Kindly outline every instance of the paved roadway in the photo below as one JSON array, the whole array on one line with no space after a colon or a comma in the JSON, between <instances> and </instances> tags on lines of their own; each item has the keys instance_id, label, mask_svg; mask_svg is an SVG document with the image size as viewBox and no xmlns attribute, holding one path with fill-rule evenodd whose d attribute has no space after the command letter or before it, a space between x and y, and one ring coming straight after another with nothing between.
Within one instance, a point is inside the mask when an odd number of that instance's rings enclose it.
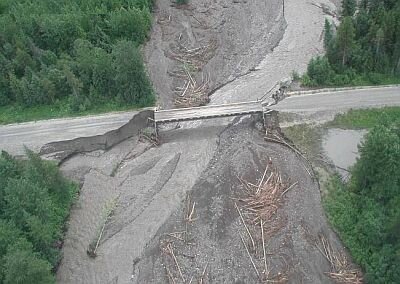
<instances>
[{"instance_id":1,"label":"paved roadway","mask_svg":"<svg viewBox=\"0 0 400 284\"><path fill-rule=\"evenodd\" d=\"M44 144L51 142L74 139L78 137L93 136L103 134L111 130L116 129L125 124L130 120L137 111L114 113L104 115L62 119L55 119L0 126L0 150L5 150L15 155L24 155L24 145L37 152Z\"/></svg>"},{"instance_id":2,"label":"paved roadway","mask_svg":"<svg viewBox=\"0 0 400 284\"><path fill-rule=\"evenodd\" d=\"M319 93L304 95L296 95L289 97L272 107L273 109L284 112L300 113L307 112L311 113L323 111L346 110L352 108L365 108L391 106L400 106L400 86L395 87L390 87L366 89L340 91Z\"/></svg>"},{"instance_id":3,"label":"paved roadway","mask_svg":"<svg viewBox=\"0 0 400 284\"><path fill-rule=\"evenodd\" d=\"M56 141L73 139L78 137L87 136L98 135L119 127L128 122L136 112L124 112L104 115L65 119L58 119L9 125L0 126L0 150L5 150L15 155L19 155L23 154L23 144L35 151L39 150L41 146L49 142ZM343 110L351 108L355 108L378 107L400 105L400 87L395 87L391 88L379 88L336 92L294 96L288 98L272 107L278 111L300 113L305 112L309 113L322 111L337 110ZM237 106L229 110L237 111ZM201 110L194 110L200 113Z\"/></svg>"},{"instance_id":4,"label":"paved roadway","mask_svg":"<svg viewBox=\"0 0 400 284\"><path fill-rule=\"evenodd\" d=\"M262 112L262 107L261 102L256 101L248 102L230 104L216 105L212 105L201 107L196 107L185 109L186 108L155 111L155 120L157 123L166 122L192 120L203 118L209 118L216 117L237 115L244 114L249 114L253 113Z\"/></svg>"}]
</instances>

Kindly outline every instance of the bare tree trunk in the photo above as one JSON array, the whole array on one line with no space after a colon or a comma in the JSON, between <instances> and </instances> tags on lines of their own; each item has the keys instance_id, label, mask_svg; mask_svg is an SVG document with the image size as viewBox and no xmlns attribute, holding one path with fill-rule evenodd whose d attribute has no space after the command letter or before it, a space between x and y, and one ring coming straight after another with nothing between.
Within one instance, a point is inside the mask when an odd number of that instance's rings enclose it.
<instances>
[{"instance_id":1,"label":"bare tree trunk","mask_svg":"<svg viewBox=\"0 0 400 284\"><path fill-rule=\"evenodd\" d=\"M395 72L395 73L399 73L398 72L400 73L400 56L399 55L397 66Z\"/></svg>"},{"instance_id":2,"label":"bare tree trunk","mask_svg":"<svg viewBox=\"0 0 400 284\"><path fill-rule=\"evenodd\" d=\"M342 63L343 68L345 66L346 56L346 50L344 50L343 52Z\"/></svg>"}]
</instances>

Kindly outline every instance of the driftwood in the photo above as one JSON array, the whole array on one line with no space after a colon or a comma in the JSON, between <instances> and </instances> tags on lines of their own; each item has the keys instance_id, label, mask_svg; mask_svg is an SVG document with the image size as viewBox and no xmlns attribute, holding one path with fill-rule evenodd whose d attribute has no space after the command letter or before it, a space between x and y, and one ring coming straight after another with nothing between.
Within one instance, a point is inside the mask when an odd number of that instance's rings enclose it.
<instances>
[{"instance_id":1,"label":"driftwood","mask_svg":"<svg viewBox=\"0 0 400 284\"><path fill-rule=\"evenodd\" d=\"M207 262L204 268L199 281L199 284L203 284L205 273L208 266L209 262Z\"/></svg>"},{"instance_id":2,"label":"driftwood","mask_svg":"<svg viewBox=\"0 0 400 284\"><path fill-rule=\"evenodd\" d=\"M209 101L208 97L210 80L209 75L202 73L201 76L201 83L197 82L195 74L201 71L203 67L214 55L217 45L217 40L210 40L207 44L192 48L185 46L181 41L181 35L178 41L171 47L172 51L167 54L168 57L182 64L177 70L168 71L168 74L183 81L183 85L176 87L173 91L175 94L175 105L178 107L190 107L206 105Z\"/></svg>"},{"instance_id":3,"label":"driftwood","mask_svg":"<svg viewBox=\"0 0 400 284\"><path fill-rule=\"evenodd\" d=\"M346 256L343 252L338 252L334 250L330 243L323 234L320 234L319 237L320 246L317 242L315 245L320 252L327 260L331 266L331 271L324 273L328 276L334 280L338 283L349 284L359 284L363 283L363 279L361 271L357 269L352 268Z\"/></svg>"},{"instance_id":4,"label":"driftwood","mask_svg":"<svg viewBox=\"0 0 400 284\"><path fill-rule=\"evenodd\" d=\"M234 205L239 215L242 224L249 237L249 245L247 245L242 234L239 234L254 269L257 275L262 283L282 283L287 281L286 273L287 267L285 271L272 277L269 270L267 256L268 256L266 244L266 237L271 235L284 226L285 219L281 216L277 214L277 210L282 206L284 195L296 185L299 184L296 182L287 187L287 182L284 182L280 173L273 169L270 161L267 165L259 181L254 183L248 182L238 176L237 177L243 187L243 195L235 199ZM263 267L263 273L261 274L258 267ZM253 251L249 250L249 246L254 247ZM253 253L257 256L254 258L250 255ZM252 231L249 230L252 225Z\"/></svg>"},{"instance_id":5,"label":"driftwood","mask_svg":"<svg viewBox=\"0 0 400 284\"><path fill-rule=\"evenodd\" d=\"M248 234L252 244L252 250L255 251L255 243L253 238L250 232L242 215L239 208L238 207L236 203L235 202L235 206L238 212L242 222L246 230L246 231Z\"/></svg>"},{"instance_id":6,"label":"driftwood","mask_svg":"<svg viewBox=\"0 0 400 284\"><path fill-rule=\"evenodd\" d=\"M242 235L240 233L240 237L243 244L245 248L250 260L255 271L258 277L260 278L260 275L258 270L256 266L250 253L244 240Z\"/></svg>"}]
</instances>

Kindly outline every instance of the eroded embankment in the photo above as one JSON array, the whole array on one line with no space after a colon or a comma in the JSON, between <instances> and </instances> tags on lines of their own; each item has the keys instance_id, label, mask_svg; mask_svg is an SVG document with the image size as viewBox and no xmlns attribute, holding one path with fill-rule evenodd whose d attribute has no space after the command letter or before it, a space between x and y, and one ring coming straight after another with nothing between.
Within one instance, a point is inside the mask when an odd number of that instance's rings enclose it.
<instances>
[{"instance_id":1,"label":"eroded embankment","mask_svg":"<svg viewBox=\"0 0 400 284\"><path fill-rule=\"evenodd\" d=\"M263 223L266 229L265 246L270 279L287 279L292 282L325 283L330 281L325 273L331 271L331 266L323 254L324 246L322 239L329 242L335 253L344 250L328 226L322 209L318 184L309 174L311 170L301 157L285 146L265 141L254 120L237 118L230 126L216 126L221 120L213 119L196 128L180 128L170 127L160 132L162 145L153 149L149 144L138 141L138 137L132 137L106 151L97 151L75 155L63 163L61 168L65 175L81 181L82 187L79 198L72 210L68 230L63 249L64 256L58 271L57 278L60 283L167 283L169 272L178 284L181 277L176 265L178 263L184 279L188 281L203 279L204 283L255 283L259 277L252 265L242 240L248 245L247 233L236 208L234 198L243 197L244 192L243 184L238 177L256 185L267 165L277 170L285 184L294 184L281 198L274 218ZM263 270L264 264L260 248L260 231L249 222L257 246L256 253L249 251L260 274ZM87 251L92 243L98 243L95 258L88 256ZM171 247L177 261L171 258ZM188 234L182 239L184 230ZM185 200L190 199L189 207ZM243 212L246 221L248 216Z\"/></svg>"},{"instance_id":2,"label":"eroded embankment","mask_svg":"<svg viewBox=\"0 0 400 284\"><path fill-rule=\"evenodd\" d=\"M63 250L64 256L56 276L60 283L167 283L169 274L161 264L166 263L178 284L181 276L174 261L161 253L159 243L165 237L164 233L173 233L186 228L184 219L186 193L191 190L191 200L196 203L189 231L194 241L194 245L176 244L176 255L184 280L198 280L203 275L204 281L219 283L257 282L257 277L238 233L245 234L231 198L239 195L242 189L235 175L237 174L254 183L261 174L270 158L285 180L299 183L286 193L278 213L285 221L279 231L267 239L268 265L273 269L272 276L282 275L293 282L319 283L329 281L324 272L330 272L330 265L320 251L323 246L319 237L320 232L337 249L342 249L331 230L327 227L320 200L317 184L311 179L301 159L284 146L264 142L263 137L252 127L252 121L237 120L228 128L215 119L204 122L189 122L161 131L162 145L154 149L134 136L105 151L96 151L74 155L62 164L61 169L68 176L79 180L82 184L80 196L73 208ZM167 107L173 106L175 94L185 92L189 80L202 91L211 89L250 70L276 43L282 35L284 23L280 17L281 1L254 1L200 0L179 9L166 1L157 1L156 20L152 37L146 48L147 65L161 104ZM319 8L309 11L309 1L293 2L292 11L298 10L296 21L304 9L314 16L306 21L313 21L312 38L319 38L324 17ZM316 43L303 38L301 30L288 47L277 53L277 57L292 54L297 45L307 44L305 51L311 50ZM249 90L255 90L254 95L263 91L264 83L244 92L235 92L235 99L242 101L248 99ZM87 255L87 250L94 240L99 240L95 259ZM305 64L304 53L298 51L289 61L289 67L296 65L296 58ZM257 80L275 84L277 77L259 73ZM299 29L310 28L305 24L286 35L289 41ZM186 73L194 70L196 83ZM234 84L227 88L232 90L238 87ZM104 212L112 212L107 219ZM280 65L280 58L273 61ZM259 266L260 258L254 258Z\"/></svg>"},{"instance_id":3,"label":"eroded embankment","mask_svg":"<svg viewBox=\"0 0 400 284\"><path fill-rule=\"evenodd\" d=\"M75 154L80 153L90 152L98 150L107 150L114 146L131 137L138 135L138 131L149 125L149 119L154 119L154 111L150 110L144 110L133 116L130 121L119 128L100 135L85 137L81 137L71 140L51 142L41 147L39 155L60 161L60 162Z\"/></svg>"},{"instance_id":4,"label":"eroded embankment","mask_svg":"<svg viewBox=\"0 0 400 284\"><path fill-rule=\"evenodd\" d=\"M158 283L192 281L202 283L258 283L260 278L293 283L330 283L331 279L326 275L332 270L332 265L324 254L324 245L328 244L336 256L343 252L343 247L328 225L322 208L318 184L310 175L311 170L301 157L289 148L279 144L265 142L262 135L251 126L252 122L246 121L230 127L221 134L219 146L210 162L188 194L187 198L167 220L136 265L132 276L139 283ZM268 164L270 170L275 168L285 183L294 185L280 195L280 201L274 205L279 207L271 219L263 224L265 231L264 235L266 260L264 263L262 241L259 225L252 224L245 207L238 198L245 196L247 191L243 182L247 180L257 186ZM251 250L252 244L235 204L239 205L255 243L255 249ZM268 267L268 273L263 273L264 267Z\"/></svg>"},{"instance_id":5,"label":"eroded embankment","mask_svg":"<svg viewBox=\"0 0 400 284\"><path fill-rule=\"evenodd\" d=\"M63 251L63 258L57 273L58 283L130 283L134 260L141 256L147 244L155 237L158 230L184 198L186 191L191 188L202 171L204 171L216 148L219 134L226 126L210 126L197 129L179 129L164 130L161 135L162 145L156 148L147 143L140 142L137 136L132 137L105 151L98 151L76 154L62 164L61 169L65 175L78 181L82 184L79 198L72 209ZM92 243L99 241L95 259L86 253ZM105 223L104 232L99 235ZM107 212L112 213L107 219Z\"/></svg>"}]
</instances>

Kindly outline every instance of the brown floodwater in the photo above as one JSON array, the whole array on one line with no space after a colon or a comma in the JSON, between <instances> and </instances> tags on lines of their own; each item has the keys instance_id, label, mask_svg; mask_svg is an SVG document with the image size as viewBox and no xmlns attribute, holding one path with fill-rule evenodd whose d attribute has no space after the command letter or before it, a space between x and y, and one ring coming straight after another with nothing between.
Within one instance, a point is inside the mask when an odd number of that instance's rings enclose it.
<instances>
[{"instance_id":1,"label":"brown floodwater","mask_svg":"<svg viewBox=\"0 0 400 284\"><path fill-rule=\"evenodd\" d=\"M335 166L339 167L338 171L345 179L348 175L348 172L342 169L348 169L355 164L356 160L359 156L358 147L367 131L365 130L346 130L333 128L328 130L327 134L324 136L322 144L325 153L333 163Z\"/></svg>"}]
</instances>

